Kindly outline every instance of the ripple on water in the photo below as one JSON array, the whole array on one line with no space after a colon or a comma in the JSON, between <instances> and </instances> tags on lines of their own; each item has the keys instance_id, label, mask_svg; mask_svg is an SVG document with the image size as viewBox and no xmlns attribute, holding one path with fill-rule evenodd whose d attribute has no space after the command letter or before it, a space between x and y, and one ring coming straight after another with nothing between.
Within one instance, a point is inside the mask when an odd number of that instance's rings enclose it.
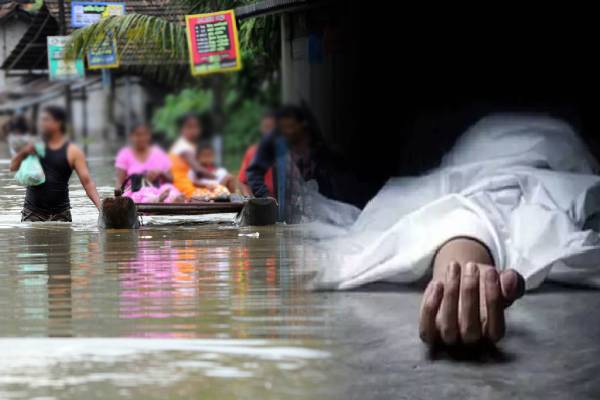
<instances>
[{"instance_id":1,"label":"ripple on water","mask_svg":"<svg viewBox=\"0 0 600 400\"><path fill-rule=\"evenodd\" d=\"M311 263L311 255L303 250L297 235L284 227L263 228L255 238L255 230L241 230L233 225L231 214L214 218L146 218L142 230L97 230L97 213L74 177L71 194L74 223L20 224L24 190L13 183L10 175L3 168L0 177L0 308L0 353L0 398L221 398L316 398L329 397L324 391L331 387L331 357L322 324L328 306L326 296L306 291L300 270L303 263ZM109 195L112 190L112 159L95 157L89 165L102 195Z\"/></svg>"}]
</instances>

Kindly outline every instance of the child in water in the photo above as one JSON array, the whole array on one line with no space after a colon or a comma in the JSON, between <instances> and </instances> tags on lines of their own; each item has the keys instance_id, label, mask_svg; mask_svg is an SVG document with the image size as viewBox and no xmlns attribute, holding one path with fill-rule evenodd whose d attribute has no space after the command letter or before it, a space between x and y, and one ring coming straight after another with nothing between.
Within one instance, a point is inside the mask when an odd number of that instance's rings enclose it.
<instances>
[{"instance_id":1,"label":"child in water","mask_svg":"<svg viewBox=\"0 0 600 400\"><path fill-rule=\"evenodd\" d=\"M212 174L214 178L199 177L193 170L189 170L189 177L192 182L201 189L205 188L207 192L207 197L211 197L227 196L235 192L237 188L235 180L231 174L223 167L218 167L215 162L215 152L210 143L204 142L199 145L196 154L196 162L201 166Z\"/></svg>"}]
</instances>

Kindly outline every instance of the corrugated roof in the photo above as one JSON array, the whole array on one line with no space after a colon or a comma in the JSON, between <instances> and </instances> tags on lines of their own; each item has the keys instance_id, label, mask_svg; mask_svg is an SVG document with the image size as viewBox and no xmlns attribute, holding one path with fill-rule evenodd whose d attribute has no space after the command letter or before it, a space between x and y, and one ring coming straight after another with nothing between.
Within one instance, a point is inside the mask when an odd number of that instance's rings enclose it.
<instances>
[{"instance_id":1,"label":"corrugated roof","mask_svg":"<svg viewBox=\"0 0 600 400\"><path fill-rule=\"evenodd\" d=\"M12 16L16 16L27 20L31 19L31 16L28 11L32 8L32 4L21 4L20 2L12 1L8 1L0 4L0 22Z\"/></svg>"},{"instance_id":2,"label":"corrugated roof","mask_svg":"<svg viewBox=\"0 0 600 400\"><path fill-rule=\"evenodd\" d=\"M129 0L120 2L126 2L126 13L135 13L161 17L173 22L179 22L183 24L185 20L185 16L191 8L183 5L179 2L174 2L170 0ZM51 15L58 21L59 19L59 0L45 0L45 3ZM71 26L71 0L65 0L65 17L67 28L69 34L73 29ZM85 0L92 2L102 2L98 0ZM118 0L114 2L119 2Z\"/></svg>"},{"instance_id":3,"label":"corrugated roof","mask_svg":"<svg viewBox=\"0 0 600 400\"><path fill-rule=\"evenodd\" d=\"M58 22L59 18L59 0L46 0L45 5L34 17L31 26L16 47L0 68L12 70L24 70L47 69L46 37L59 34ZM186 14L190 12L189 6L170 0L127 0L126 5L126 13L136 13L161 17L173 22L184 23ZM326 0L264 0L245 6L236 8L236 16L241 19L305 7L317 3L321 3ZM160 49L137 48L133 49L129 48L125 54L121 54L121 64L125 66L134 66L164 64L167 57L161 57L161 51L164 56L164 50ZM65 17L68 33L72 32L71 21L71 0L65 0ZM182 66L188 63L187 59L183 59L176 62ZM99 0L92 0L92 2L99 2ZM154 54L152 58L147 54Z\"/></svg>"},{"instance_id":4,"label":"corrugated roof","mask_svg":"<svg viewBox=\"0 0 600 400\"><path fill-rule=\"evenodd\" d=\"M288 11L297 8L303 7L315 2L314 0L263 0L244 6L239 7L235 10L237 18L242 19Z\"/></svg>"},{"instance_id":5,"label":"corrugated roof","mask_svg":"<svg viewBox=\"0 0 600 400\"><path fill-rule=\"evenodd\" d=\"M169 21L179 23L183 25L185 22L185 16L191 8L182 4L183 2L168 0L126 0L126 13L130 14L134 13L159 17ZM125 51L120 54L121 64L125 66L146 65L155 65L166 64L165 60L170 58L165 56L165 50L156 48L134 48L128 47ZM51 15L59 22L59 0L46 0L45 2ZM71 27L71 0L65 0L65 22L67 26L67 33L70 33L75 29ZM183 59L175 64L186 64L187 60ZM103 2L100 0L85 0L92 2Z\"/></svg>"},{"instance_id":6,"label":"corrugated roof","mask_svg":"<svg viewBox=\"0 0 600 400\"><path fill-rule=\"evenodd\" d=\"M29 29L2 65L1 69L14 70L24 70L47 69L46 36L59 35L59 7L58 0L46 0L45 5L35 16ZM128 0L126 4L126 13L136 13L161 17L173 22L184 23L188 7L170 4L172 0ZM161 57L161 52L164 56L164 49L154 49L128 48L125 54L121 54L121 64L125 66L164 64L167 57ZM74 31L70 26L71 15L70 11L71 1L65 1L65 17L68 28L67 33ZM183 59L177 63L184 65L188 61ZM148 57L150 53L154 57Z\"/></svg>"},{"instance_id":7,"label":"corrugated roof","mask_svg":"<svg viewBox=\"0 0 600 400\"><path fill-rule=\"evenodd\" d=\"M46 8L42 7L40 11L36 13L29 28L4 62L1 67L2 69L13 70L24 70L47 69L47 64L46 37L58 34L59 30L57 22L49 14Z\"/></svg>"},{"instance_id":8,"label":"corrugated roof","mask_svg":"<svg viewBox=\"0 0 600 400\"><path fill-rule=\"evenodd\" d=\"M0 21L4 18L9 16L14 13L19 9L19 4L14 2L7 2L9 3L0 4Z\"/></svg>"},{"instance_id":9,"label":"corrugated roof","mask_svg":"<svg viewBox=\"0 0 600 400\"><path fill-rule=\"evenodd\" d=\"M0 113L10 113L30 107L33 105L43 103L53 99L58 98L64 95L64 84L60 82L52 82L45 78L38 78L38 79L24 83L20 86L14 87L11 91L7 91L0 96ZM100 78L90 77L71 84L71 90L77 90L100 82Z\"/></svg>"}]
</instances>

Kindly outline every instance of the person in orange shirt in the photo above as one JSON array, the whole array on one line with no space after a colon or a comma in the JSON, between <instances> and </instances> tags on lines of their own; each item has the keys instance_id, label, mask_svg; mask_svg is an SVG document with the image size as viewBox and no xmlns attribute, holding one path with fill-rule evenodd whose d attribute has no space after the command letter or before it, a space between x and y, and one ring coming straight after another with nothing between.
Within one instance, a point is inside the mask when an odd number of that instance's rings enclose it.
<instances>
[{"instance_id":1,"label":"person in orange shirt","mask_svg":"<svg viewBox=\"0 0 600 400\"><path fill-rule=\"evenodd\" d=\"M197 141L203 136L202 123L200 117L194 114L186 114L178 119L178 125L180 136L172 146L169 153L172 165L171 170L173 178L173 184L188 200L195 201L206 201L230 194L225 187L223 191L215 187L198 187L189 177L189 172L193 170L198 178L215 179L215 175L198 163L196 158L197 150Z\"/></svg>"},{"instance_id":2,"label":"person in orange shirt","mask_svg":"<svg viewBox=\"0 0 600 400\"><path fill-rule=\"evenodd\" d=\"M243 194L247 196L252 195L252 191L249 186L246 171L250 165L254 158L259 144L253 144L246 150L240 169L238 179L241 184ZM260 124L260 132L263 137L271 133L275 129L276 123L275 114L270 111L263 114ZM267 170L264 176L264 182L269 191L270 196L274 198L273 168Z\"/></svg>"}]
</instances>

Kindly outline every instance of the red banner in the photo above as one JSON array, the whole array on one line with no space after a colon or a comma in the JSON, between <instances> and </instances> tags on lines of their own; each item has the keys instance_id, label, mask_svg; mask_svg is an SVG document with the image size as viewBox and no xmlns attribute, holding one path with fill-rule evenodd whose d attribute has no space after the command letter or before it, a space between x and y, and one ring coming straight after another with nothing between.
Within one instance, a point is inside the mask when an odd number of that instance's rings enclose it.
<instances>
[{"instance_id":1,"label":"red banner","mask_svg":"<svg viewBox=\"0 0 600 400\"><path fill-rule=\"evenodd\" d=\"M239 48L238 34L235 16L233 10L219 12L186 16L187 35L192 75L201 75L238 70L241 69L241 60Z\"/></svg>"}]
</instances>

